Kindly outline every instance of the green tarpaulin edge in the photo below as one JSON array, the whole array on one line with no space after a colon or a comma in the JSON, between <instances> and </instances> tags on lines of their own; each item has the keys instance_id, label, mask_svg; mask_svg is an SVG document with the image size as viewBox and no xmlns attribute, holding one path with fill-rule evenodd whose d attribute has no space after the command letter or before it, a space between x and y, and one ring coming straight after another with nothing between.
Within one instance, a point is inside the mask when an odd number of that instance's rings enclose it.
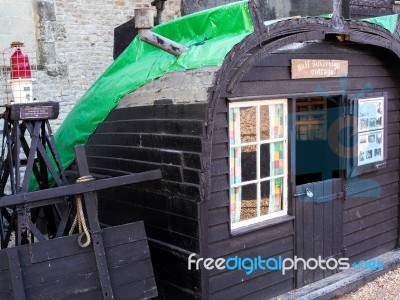
<instances>
[{"instance_id":1,"label":"green tarpaulin edge","mask_svg":"<svg viewBox=\"0 0 400 300\"><path fill-rule=\"evenodd\" d=\"M78 101L62 123L54 136L63 169L68 168L75 158L74 147L86 143L91 134L95 131L99 123L103 122L122 97L134 91L145 84L163 75L167 72L221 65L228 52L248 35L252 33L254 28L248 5L248 1L246 0L199 12L167 22L153 28L152 31L186 46L190 49L178 58L166 52L141 41L137 36L123 53L115 60ZM32 176L30 190L34 190L38 188L36 181Z\"/></svg>"},{"instance_id":2,"label":"green tarpaulin edge","mask_svg":"<svg viewBox=\"0 0 400 300\"><path fill-rule=\"evenodd\" d=\"M379 26L389 31L393 34L395 31L397 25L398 19L398 14L391 14L393 15L389 15L371 18L360 20L363 21L368 22Z\"/></svg>"},{"instance_id":3,"label":"green tarpaulin edge","mask_svg":"<svg viewBox=\"0 0 400 300\"><path fill-rule=\"evenodd\" d=\"M391 32L393 34L395 30L397 25L398 19L398 14L391 14L393 15L388 15L377 17L362 19L360 21L368 22L379 26ZM333 15L332 13L329 13L325 14L319 16L327 19L331 19Z\"/></svg>"}]
</instances>

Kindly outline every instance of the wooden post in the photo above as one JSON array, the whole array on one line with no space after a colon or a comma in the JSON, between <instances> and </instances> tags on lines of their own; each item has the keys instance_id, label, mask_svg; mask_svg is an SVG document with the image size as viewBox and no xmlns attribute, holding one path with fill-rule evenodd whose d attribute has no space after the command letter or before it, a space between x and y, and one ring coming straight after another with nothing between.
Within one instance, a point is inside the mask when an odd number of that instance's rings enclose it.
<instances>
[{"instance_id":1,"label":"wooden post","mask_svg":"<svg viewBox=\"0 0 400 300\"><path fill-rule=\"evenodd\" d=\"M344 23L342 17L342 0L333 0L333 11L332 22L333 28L338 29L340 29L344 27Z\"/></svg>"},{"instance_id":2,"label":"wooden post","mask_svg":"<svg viewBox=\"0 0 400 300\"><path fill-rule=\"evenodd\" d=\"M89 225L92 241L98 273L100 285L102 290L103 299L114 299L108 267L106 259L105 250L101 233L101 230L98 218L97 209L97 197L95 192L84 193L84 198L85 204ZM79 176L85 176L90 175L84 148L83 146L76 146L75 148L77 167L78 165Z\"/></svg>"},{"instance_id":3,"label":"wooden post","mask_svg":"<svg viewBox=\"0 0 400 300\"><path fill-rule=\"evenodd\" d=\"M345 19L350 19L351 15L350 17L350 0L342 0L342 14Z\"/></svg>"}]
</instances>

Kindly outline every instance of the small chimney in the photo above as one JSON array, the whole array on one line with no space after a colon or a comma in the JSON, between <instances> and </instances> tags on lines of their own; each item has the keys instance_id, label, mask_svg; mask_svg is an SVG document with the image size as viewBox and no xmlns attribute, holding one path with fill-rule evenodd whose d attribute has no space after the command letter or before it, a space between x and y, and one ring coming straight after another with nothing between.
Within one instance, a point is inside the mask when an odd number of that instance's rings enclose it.
<instances>
[{"instance_id":1,"label":"small chimney","mask_svg":"<svg viewBox=\"0 0 400 300\"><path fill-rule=\"evenodd\" d=\"M343 17L342 10L342 0L333 0L333 8L332 23L334 28L336 29L340 29L344 27Z\"/></svg>"}]
</instances>

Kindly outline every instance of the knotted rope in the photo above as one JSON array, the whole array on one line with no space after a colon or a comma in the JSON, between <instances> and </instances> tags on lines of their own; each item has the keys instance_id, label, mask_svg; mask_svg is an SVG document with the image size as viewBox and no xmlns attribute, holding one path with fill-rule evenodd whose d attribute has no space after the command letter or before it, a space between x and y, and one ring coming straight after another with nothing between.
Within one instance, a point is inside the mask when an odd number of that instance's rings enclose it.
<instances>
[{"instance_id":1,"label":"knotted rope","mask_svg":"<svg viewBox=\"0 0 400 300\"><path fill-rule=\"evenodd\" d=\"M77 240L78 244L81 248L84 248L90 245L91 241L89 230L88 230L83 210L82 201L82 196L83 195L79 194L75 196L76 214L73 223L69 232L69 235L72 235L77 225L78 225L78 231L79 235ZM76 183L80 183L89 182L95 180L94 176L88 175L87 176L83 176L77 179ZM86 237L86 241L82 243L83 237Z\"/></svg>"}]
</instances>

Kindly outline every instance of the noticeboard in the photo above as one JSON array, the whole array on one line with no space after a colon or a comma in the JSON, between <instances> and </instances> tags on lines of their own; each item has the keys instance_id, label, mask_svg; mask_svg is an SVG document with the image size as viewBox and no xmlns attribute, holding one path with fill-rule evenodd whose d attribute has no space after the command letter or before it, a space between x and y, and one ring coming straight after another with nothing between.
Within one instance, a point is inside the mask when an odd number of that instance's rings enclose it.
<instances>
[{"instance_id":1,"label":"noticeboard","mask_svg":"<svg viewBox=\"0 0 400 300\"><path fill-rule=\"evenodd\" d=\"M384 118L385 102L383 97L376 97L378 98L359 99L358 102L357 125L357 166L361 166L384 161Z\"/></svg>"}]
</instances>

